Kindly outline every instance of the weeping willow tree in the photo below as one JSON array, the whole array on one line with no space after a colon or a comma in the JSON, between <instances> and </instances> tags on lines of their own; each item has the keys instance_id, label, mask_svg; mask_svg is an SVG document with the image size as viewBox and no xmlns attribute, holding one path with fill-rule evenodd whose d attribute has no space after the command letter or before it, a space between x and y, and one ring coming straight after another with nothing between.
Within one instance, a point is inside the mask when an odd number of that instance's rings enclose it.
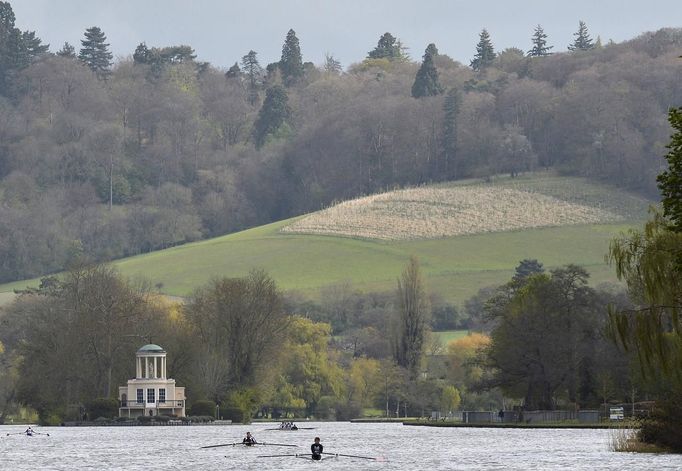
<instances>
[{"instance_id":1,"label":"weeping willow tree","mask_svg":"<svg viewBox=\"0 0 682 471\"><path fill-rule=\"evenodd\" d=\"M636 349L644 377L654 378L658 373L668 382L668 389L657 402L649 420L644 422L639 433L640 441L659 445L676 452L682 452L682 431L679 426L682 421L682 319L680 315L682 308L682 108L669 110L669 120L674 131L666 156L668 167L657 179L661 191L663 211L654 210L652 219L640 230L633 230L611 242L608 258L615 266L618 277L626 282L632 298L637 304L635 309L610 312L610 334L626 349Z\"/></svg>"},{"instance_id":2,"label":"weeping willow tree","mask_svg":"<svg viewBox=\"0 0 682 471\"><path fill-rule=\"evenodd\" d=\"M682 327L680 315L682 308L682 108L669 110L669 120L674 132L665 157L669 168L658 177L658 183L663 199L663 212L654 209L651 220L641 230L633 230L611 242L608 260L615 265L618 278L626 282L632 298L638 305L636 309L611 313L612 334L627 349L636 348L643 365L660 365L665 372L682 376L682 364L673 365L672 359L679 358L679 349L682 342Z\"/></svg>"},{"instance_id":3,"label":"weeping willow tree","mask_svg":"<svg viewBox=\"0 0 682 471\"><path fill-rule=\"evenodd\" d=\"M626 282L630 294L636 304L634 309L611 312L611 334L626 350L635 349L639 355L642 365L650 367L660 366L665 372L680 376L682 365L674 363L672 359L679 358L679 350L682 339L682 327L680 315L682 308L682 233L671 230L669 220L659 212L654 212L651 220L645 225L643 230L633 230L611 242L609 260L615 265L617 276Z\"/></svg>"}]
</instances>

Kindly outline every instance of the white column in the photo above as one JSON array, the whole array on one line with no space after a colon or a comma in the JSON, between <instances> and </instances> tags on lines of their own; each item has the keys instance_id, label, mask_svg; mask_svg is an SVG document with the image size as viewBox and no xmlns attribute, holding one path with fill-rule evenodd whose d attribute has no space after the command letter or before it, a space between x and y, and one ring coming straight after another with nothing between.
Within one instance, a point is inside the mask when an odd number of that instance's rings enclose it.
<instances>
[{"instance_id":1,"label":"white column","mask_svg":"<svg viewBox=\"0 0 682 471\"><path fill-rule=\"evenodd\" d=\"M149 372L149 368L148 357L145 357L145 371L143 376L144 378L148 378L149 377L148 372Z\"/></svg>"},{"instance_id":2,"label":"white column","mask_svg":"<svg viewBox=\"0 0 682 471\"><path fill-rule=\"evenodd\" d=\"M166 357L163 357L162 367L163 369L163 378L166 379L167 377L167 362Z\"/></svg>"},{"instance_id":3,"label":"white column","mask_svg":"<svg viewBox=\"0 0 682 471\"><path fill-rule=\"evenodd\" d=\"M137 357L136 360L136 378L140 378L141 376L141 362L139 357Z\"/></svg>"},{"instance_id":4,"label":"white column","mask_svg":"<svg viewBox=\"0 0 682 471\"><path fill-rule=\"evenodd\" d=\"M154 372L153 376L155 379L158 375L157 374L157 357L154 357Z\"/></svg>"}]
</instances>

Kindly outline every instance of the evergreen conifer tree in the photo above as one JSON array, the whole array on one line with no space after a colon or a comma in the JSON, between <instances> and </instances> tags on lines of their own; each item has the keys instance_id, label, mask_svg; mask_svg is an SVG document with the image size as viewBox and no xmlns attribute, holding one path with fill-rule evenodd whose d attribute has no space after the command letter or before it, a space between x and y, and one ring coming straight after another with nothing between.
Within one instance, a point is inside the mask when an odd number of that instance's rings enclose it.
<instances>
[{"instance_id":1,"label":"evergreen conifer tree","mask_svg":"<svg viewBox=\"0 0 682 471\"><path fill-rule=\"evenodd\" d=\"M34 59L48 52L49 48L49 44L43 45L41 39L36 36L34 31L24 31L22 34L22 44L28 58L29 63Z\"/></svg>"},{"instance_id":2,"label":"evergreen conifer tree","mask_svg":"<svg viewBox=\"0 0 682 471\"><path fill-rule=\"evenodd\" d=\"M147 64L149 61L150 52L148 46L147 48L146 43L142 42L136 48L133 54L133 59L135 64Z\"/></svg>"},{"instance_id":3,"label":"evergreen conifer tree","mask_svg":"<svg viewBox=\"0 0 682 471\"><path fill-rule=\"evenodd\" d=\"M71 43L65 42L61 49L56 53L57 55L62 57L67 58L75 59L76 57L75 47L70 44Z\"/></svg>"},{"instance_id":4,"label":"evergreen conifer tree","mask_svg":"<svg viewBox=\"0 0 682 471\"><path fill-rule=\"evenodd\" d=\"M236 61L233 66L231 66L225 74L226 77L230 79L236 78L240 77L241 73L241 69Z\"/></svg>"},{"instance_id":5,"label":"evergreen conifer tree","mask_svg":"<svg viewBox=\"0 0 682 471\"><path fill-rule=\"evenodd\" d=\"M492 64L496 56L493 45L491 41L490 36L486 29L483 29L479 37L479 41L476 47L476 54L470 64L473 69L477 71L483 70Z\"/></svg>"},{"instance_id":6,"label":"evergreen conifer tree","mask_svg":"<svg viewBox=\"0 0 682 471\"><path fill-rule=\"evenodd\" d=\"M416 75L411 91L413 98L419 98L427 96L435 96L443 93L443 88L439 82L438 77L438 73L433 60L433 52L438 53L435 44L429 44L424 54L422 64Z\"/></svg>"},{"instance_id":7,"label":"evergreen conifer tree","mask_svg":"<svg viewBox=\"0 0 682 471\"><path fill-rule=\"evenodd\" d=\"M281 86L275 85L267 90L265 99L254 125L254 129L253 134L256 147L259 148L263 146L268 136L278 131L287 121L291 114L291 111L288 104L288 96L285 88Z\"/></svg>"},{"instance_id":8,"label":"evergreen conifer tree","mask_svg":"<svg viewBox=\"0 0 682 471\"><path fill-rule=\"evenodd\" d=\"M285 84L290 85L294 83L303 76L304 71L302 59L299 42L294 30L290 29L287 35L282 49L282 53L279 65L282 75Z\"/></svg>"},{"instance_id":9,"label":"evergreen conifer tree","mask_svg":"<svg viewBox=\"0 0 682 471\"><path fill-rule=\"evenodd\" d=\"M368 59L380 59L385 58L391 60L403 60L403 54L400 43L390 32L385 32L380 38L376 47L368 53Z\"/></svg>"},{"instance_id":10,"label":"evergreen conifer tree","mask_svg":"<svg viewBox=\"0 0 682 471\"><path fill-rule=\"evenodd\" d=\"M258 101L258 93L263 81L263 70L258 61L256 51L250 50L248 54L242 57L242 69L246 77L249 95L248 96L248 100L251 105L255 105Z\"/></svg>"},{"instance_id":11,"label":"evergreen conifer tree","mask_svg":"<svg viewBox=\"0 0 682 471\"><path fill-rule=\"evenodd\" d=\"M439 52L435 44L434 43L430 43L427 47L425 52L426 54L430 54L433 58L437 57L439 54Z\"/></svg>"},{"instance_id":12,"label":"evergreen conifer tree","mask_svg":"<svg viewBox=\"0 0 682 471\"><path fill-rule=\"evenodd\" d=\"M548 51L554 47L552 46L547 46L547 36L544 31L541 25L537 25L532 38L533 48L526 53L530 57L540 57L547 56L553 54Z\"/></svg>"},{"instance_id":13,"label":"evergreen conifer tree","mask_svg":"<svg viewBox=\"0 0 682 471\"><path fill-rule=\"evenodd\" d=\"M79 59L83 62L101 79L106 79L111 73L110 69L113 56L108 49L109 45L106 41L106 37L103 31L98 26L94 26L85 30L85 39L81 41L82 47L79 53Z\"/></svg>"},{"instance_id":14,"label":"evergreen conifer tree","mask_svg":"<svg viewBox=\"0 0 682 471\"><path fill-rule=\"evenodd\" d=\"M438 169L445 179L452 179L457 178L456 166L455 163L457 155L457 117L461 102L461 95L457 89L452 88L448 92L445 98L443 106L444 116L442 143L442 156L440 168Z\"/></svg>"},{"instance_id":15,"label":"evergreen conifer tree","mask_svg":"<svg viewBox=\"0 0 682 471\"><path fill-rule=\"evenodd\" d=\"M17 71L28 66L36 58L48 51L50 45L43 45L41 41L33 31L25 31L22 33L19 29L15 27L15 16L12 8L9 2L0 1L0 95L7 95L11 79L15 75Z\"/></svg>"},{"instance_id":16,"label":"evergreen conifer tree","mask_svg":"<svg viewBox=\"0 0 682 471\"><path fill-rule=\"evenodd\" d=\"M574 34L575 38L573 43L567 47L571 51L586 51L594 48L594 45L591 38L590 38L586 24L581 20L579 23L579 27L578 31Z\"/></svg>"},{"instance_id":17,"label":"evergreen conifer tree","mask_svg":"<svg viewBox=\"0 0 682 471\"><path fill-rule=\"evenodd\" d=\"M671 142L666 146L669 150L665 157L668 163L668 169L662 172L657 178L658 186L661 192L664 214L672 223L670 228L675 232L682 233L682 108L673 108L669 110L669 122L674 131L671 137Z\"/></svg>"}]
</instances>

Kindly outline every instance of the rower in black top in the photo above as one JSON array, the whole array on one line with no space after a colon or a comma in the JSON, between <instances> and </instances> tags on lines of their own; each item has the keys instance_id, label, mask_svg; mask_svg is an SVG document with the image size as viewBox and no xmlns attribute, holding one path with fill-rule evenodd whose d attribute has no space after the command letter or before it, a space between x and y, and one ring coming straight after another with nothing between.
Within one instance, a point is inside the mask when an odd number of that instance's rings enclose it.
<instances>
[{"instance_id":1,"label":"rower in black top","mask_svg":"<svg viewBox=\"0 0 682 471\"><path fill-rule=\"evenodd\" d=\"M311 446L312 458L312 460L321 460L323 451L323 446L320 442L320 438L319 437L315 437L314 442Z\"/></svg>"},{"instance_id":2,"label":"rower in black top","mask_svg":"<svg viewBox=\"0 0 682 471\"><path fill-rule=\"evenodd\" d=\"M245 445L250 446L256 444L258 444L257 443L256 439L252 436L250 432L246 432L246 437L244 438L242 443Z\"/></svg>"}]
</instances>

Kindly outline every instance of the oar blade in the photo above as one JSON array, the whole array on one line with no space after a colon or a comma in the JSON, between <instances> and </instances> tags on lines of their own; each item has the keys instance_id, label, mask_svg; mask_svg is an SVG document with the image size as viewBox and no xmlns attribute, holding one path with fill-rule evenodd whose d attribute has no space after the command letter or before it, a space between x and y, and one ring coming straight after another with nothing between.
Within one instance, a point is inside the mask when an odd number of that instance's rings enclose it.
<instances>
[{"instance_id":1,"label":"oar blade","mask_svg":"<svg viewBox=\"0 0 682 471\"><path fill-rule=\"evenodd\" d=\"M263 442L260 444L264 445L273 446L293 447L298 447L298 445L292 444L270 443L272 442Z\"/></svg>"},{"instance_id":2,"label":"oar blade","mask_svg":"<svg viewBox=\"0 0 682 471\"><path fill-rule=\"evenodd\" d=\"M227 444L220 444L204 446L200 447L201 449L210 448L220 447L229 446L233 446L238 444L240 443L229 443Z\"/></svg>"},{"instance_id":3,"label":"oar blade","mask_svg":"<svg viewBox=\"0 0 682 471\"><path fill-rule=\"evenodd\" d=\"M265 458L284 457L297 457L301 455L297 454L279 454L277 455L259 455L256 457L261 458Z\"/></svg>"},{"instance_id":4,"label":"oar blade","mask_svg":"<svg viewBox=\"0 0 682 471\"><path fill-rule=\"evenodd\" d=\"M337 453L331 453L323 452L323 454L330 455L332 455L342 457L356 458L360 459L375 460L378 458L374 457L370 457L358 455L345 454Z\"/></svg>"}]
</instances>

